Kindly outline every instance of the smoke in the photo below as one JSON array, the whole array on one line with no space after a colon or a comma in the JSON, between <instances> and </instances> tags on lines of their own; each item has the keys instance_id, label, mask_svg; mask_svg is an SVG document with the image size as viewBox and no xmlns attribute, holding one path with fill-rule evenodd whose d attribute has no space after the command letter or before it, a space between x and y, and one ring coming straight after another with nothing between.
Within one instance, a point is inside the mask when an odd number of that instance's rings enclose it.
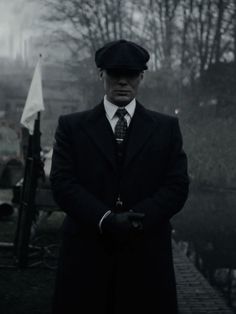
<instances>
[{"instance_id":1,"label":"smoke","mask_svg":"<svg viewBox=\"0 0 236 314\"><path fill-rule=\"evenodd\" d=\"M36 25L39 17L40 10L38 10L38 3L34 1L28 0L0 0L0 43L1 47L0 56L9 57L14 57L22 53L22 46L25 41L33 35L37 33L37 29Z\"/></svg>"},{"instance_id":2,"label":"smoke","mask_svg":"<svg viewBox=\"0 0 236 314\"><path fill-rule=\"evenodd\" d=\"M31 27L34 21L37 17L38 12L36 9L37 3L33 1L25 0L0 0L0 23L1 27L10 28L17 28L20 26L21 29L26 29Z\"/></svg>"}]
</instances>

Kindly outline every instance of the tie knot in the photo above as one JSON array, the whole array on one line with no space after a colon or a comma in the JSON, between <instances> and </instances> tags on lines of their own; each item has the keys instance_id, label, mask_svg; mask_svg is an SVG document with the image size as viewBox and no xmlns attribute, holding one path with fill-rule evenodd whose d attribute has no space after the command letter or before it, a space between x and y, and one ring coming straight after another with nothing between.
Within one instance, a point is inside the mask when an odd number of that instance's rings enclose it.
<instances>
[{"instance_id":1,"label":"tie knot","mask_svg":"<svg viewBox=\"0 0 236 314\"><path fill-rule=\"evenodd\" d=\"M127 113L127 110L124 108L119 108L118 110L117 108L116 115L120 118L124 118Z\"/></svg>"}]
</instances>

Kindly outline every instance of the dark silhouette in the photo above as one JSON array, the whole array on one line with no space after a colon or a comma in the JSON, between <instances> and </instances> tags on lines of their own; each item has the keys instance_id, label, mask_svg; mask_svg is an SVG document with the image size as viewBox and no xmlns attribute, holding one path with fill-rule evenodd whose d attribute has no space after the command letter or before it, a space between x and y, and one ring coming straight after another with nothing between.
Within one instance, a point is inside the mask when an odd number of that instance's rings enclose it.
<instances>
[{"instance_id":1,"label":"dark silhouette","mask_svg":"<svg viewBox=\"0 0 236 314\"><path fill-rule=\"evenodd\" d=\"M176 289L172 258L170 218L182 208L188 195L187 159L182 147L182 138L177 118L145 109L135 98L149 60L149 54L145 49L132 42L120 40L107 44L96 52L95 59L105 91L104 100L92 110L61 116L56 132L50 179L53 193L56 202L67 214L63 227L63 237L55 290L53 314L81 312L85 313L110 314L177 313Z\"/></svg>"}]
</instances>

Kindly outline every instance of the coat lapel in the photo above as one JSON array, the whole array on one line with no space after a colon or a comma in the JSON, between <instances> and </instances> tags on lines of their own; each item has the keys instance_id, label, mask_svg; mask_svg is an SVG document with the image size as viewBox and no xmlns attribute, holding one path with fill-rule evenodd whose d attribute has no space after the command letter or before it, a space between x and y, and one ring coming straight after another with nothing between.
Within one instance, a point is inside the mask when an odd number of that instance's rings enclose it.
<instances>
[{"instance_id":1,"label":"coat lapel","mask_svg":"<svg viewBox=\"0 0 236 314\"><path fill-rule=\"evenodd\" d=\"M89 136L90 136L98 148L103 154L107 161L112 165L115 170L116 168L115 143L115 141L112 129L106 117L104 108L103 103L101 103L93 109L90 114L88 119L85 121L83 121L84 128Z\"/></svg>"},{"instance_id":2,"label":"coat lapel","mask_svg":"<svg viewBox=\"0 0 236 314\"><path fill-rule=\"evenodd\" d=\"M126 168L135 156L136 156L143 146L147 141L150 136L154 131L157 125L153 119L148 113L148 112L142 105L137 102L135 113L132 120L130 127L130 131L127 145L126 152L125 166Z\"/></svg>"},{"instance_id":3,"label":"coat lapel","mask_svg":"<svg viewBox=\"0 0 236 314\"><path fill-rule=\"evenodd\" d=\"M85 130L92 139L98 148L103 154L104 156L116 171L117 169L116 158L115 145L115 141L113 132L108 120L107 120L103 103L101 103L93 109L90 114L87 120L82 122ZM126 148L126 155L125 162L124 166L127 167L135 156L136 156L151 135L155 129L157 125L146 109L142 105L137 102L135 113L132 119L130 127L130 131L128 141Z\"/></svg>"}]
</instances>

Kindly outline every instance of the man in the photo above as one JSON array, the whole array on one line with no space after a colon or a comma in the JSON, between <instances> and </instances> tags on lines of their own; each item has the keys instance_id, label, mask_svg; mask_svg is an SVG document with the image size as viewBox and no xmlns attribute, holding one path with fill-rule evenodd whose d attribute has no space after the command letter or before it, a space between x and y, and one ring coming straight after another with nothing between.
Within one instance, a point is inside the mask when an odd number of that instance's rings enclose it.
<instances>
[{"instance_id":1,"label":"man","mask_svg":"<svg viewBox=\"0 0 236 314\"><path fill-rule=\"evenodd\" d=\"M188 192L188 181L186 156L182 148L182 139L177 119L144 108L135 98L149 59L149 54L144 48L130 41L120 40L107 44L96 52L95 59L105 91L104 100L93 109L60 117L56 134L52 161L51 182L55 200L67 214L64 224L64 233L58 269L54 301L54 313L119 314L139 314L177 313L176 291L172 257L170 218L182 208L186 200Z\"/></svg>"}]
</instances>

